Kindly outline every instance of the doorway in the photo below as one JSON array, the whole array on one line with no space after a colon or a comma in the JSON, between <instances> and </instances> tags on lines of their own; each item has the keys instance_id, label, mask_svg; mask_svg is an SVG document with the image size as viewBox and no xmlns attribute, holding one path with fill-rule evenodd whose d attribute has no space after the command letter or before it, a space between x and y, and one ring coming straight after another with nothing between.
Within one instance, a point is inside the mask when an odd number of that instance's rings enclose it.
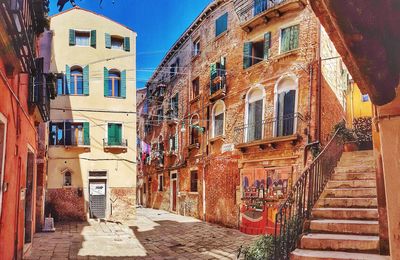
<instances>
[{"instance_id":1,"label":"doorway","mask_svg":"<svg viewBox=\"0 0 400 260\"><path fill-rule=\"evenodd\" d=\"M171 173L171 211L176 212L177 210L177 199L178 187L177 176L177 172L173 172L175 173Z\"/></svg>"},{"instance_id":2,"label":"doorway","mask_svg":"<svg viewBox=\"0 0 400 260\"><path fill-rule=\"evenodd\" d=\"M25 215L24 222L24 244L30 244L32 241L33 229L32 231L33 225L33 188L34 182L35 154L29 150L28 149L27 162L26 178L25 197L25 207L24 211Z\"/></svg>"},{"instance_id":3,"label":"doorway","mask_svg":"<svg viewBox=\"0 0 400 260\"><path fill-rule=\"evenodd\" d=\"M94 218L98 219L105 218L106 216L106 191L107 185L106 187L107 181L105 180L89 180L89 206L90 218Z\"/></svg>"}]
</instances>

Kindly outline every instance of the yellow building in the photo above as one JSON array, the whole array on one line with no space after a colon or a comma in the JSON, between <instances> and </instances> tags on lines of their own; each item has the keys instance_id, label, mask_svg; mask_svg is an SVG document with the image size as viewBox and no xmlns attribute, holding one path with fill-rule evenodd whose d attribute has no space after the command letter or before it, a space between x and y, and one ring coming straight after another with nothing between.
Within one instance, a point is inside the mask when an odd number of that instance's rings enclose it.
<instances>
[{"instance_id":1,"label":"yellow building","mask_svg":"<svg viewBox=\"0 0 400 260\"><path fill-rule=\"evenodd\" d=\"M56 219L72 219L103 218L126 219L134 216L136 177L136 89L135 82L136 60L136 32L107 18L89 11L76 7L51 17L50 27L53 34L53 54L51 68L53 72L58 73L57 82L58 96L51 104L50 141L49 153L47 207Z\"/></svg>"},{"instance_id":2,"label":"yellow building","mask_svg":"<svg viewBox=\"0 0 400 260\"><path fill-rule=\"evenodd\" d=\"M364 117L372 117L372 104L367 94L365 95L362 94L356 83L351 83L350 85L349 83L349 88L347 89L346 98L347 107L346 108L346 121L347 119L348 126L352 127L354 119Z\"/></svg>"}]
</instances>

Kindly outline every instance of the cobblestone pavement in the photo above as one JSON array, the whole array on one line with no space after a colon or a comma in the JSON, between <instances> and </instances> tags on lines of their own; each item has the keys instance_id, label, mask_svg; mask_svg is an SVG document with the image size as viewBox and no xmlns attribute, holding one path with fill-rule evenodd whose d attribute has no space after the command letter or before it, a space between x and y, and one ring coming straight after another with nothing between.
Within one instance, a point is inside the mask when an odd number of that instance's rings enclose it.
<instances>
[{"instance_id":1,"label":"cobblestone pavement","mask_svg":"<svg viewBox=\"0 0 400 260\"><path fill-rule=\"evenodd\" d=\"M79 223L56 223L56 233L35 233L32 249L25 259L192 259L234 259L240 245L249 244L258 237L242 234L237 230L225 228L200 221L194 218L177 215L161 210L138 208L136 220L123 223L90 221Z\"/></svg>"}]
</instances>

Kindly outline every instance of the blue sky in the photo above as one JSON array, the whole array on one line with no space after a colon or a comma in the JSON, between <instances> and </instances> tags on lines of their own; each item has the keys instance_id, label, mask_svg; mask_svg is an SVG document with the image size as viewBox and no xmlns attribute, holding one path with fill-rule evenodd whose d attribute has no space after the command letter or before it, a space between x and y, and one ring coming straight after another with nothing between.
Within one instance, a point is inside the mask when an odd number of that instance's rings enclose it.
<instances>
[{"instance_id":1,"label":"blue sky","mask_svg":"<svg viewBox=\"0 0 400 260\"><path fill-rule=\"evenodd\" d=\"M157 67L161 60L172 45L189 25L212 0L103 0L101 7L99 6L100 0L75 0L77 5L108 17L133 29L138 34L137 41L137 87L139 88L144 86L148 78L152 75L152 71ZM57 0L51 0L50 9L50 15L58 13L57 6ZM66 10L72 8L68 2L63 9Z\"/></svg>"}]
</instances>

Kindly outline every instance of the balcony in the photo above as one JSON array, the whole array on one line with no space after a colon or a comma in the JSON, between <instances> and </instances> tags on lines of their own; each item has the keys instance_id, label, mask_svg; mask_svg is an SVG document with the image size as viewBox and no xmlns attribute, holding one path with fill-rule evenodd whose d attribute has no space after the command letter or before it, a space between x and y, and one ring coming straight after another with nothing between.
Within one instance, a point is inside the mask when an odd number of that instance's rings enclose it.
<instances>
[{"instance_id":1,"label":"balcony","mask_svg":"<svg viewBox=\"0 0 400 260\"><path fill-rule=\"evenodd\" d=\"M243 152L245 152L247 148L257 146L264 151L267 147L276 148L277 144L281 142L290 142L294 145L301 137L301 132L306 126L306 122L303 116L299 113L295 113L278 118L270 118L251 125L247 124L234 129L234 137L235 147Z\"/></svg>"},{"instance_id":2,"label":"balcony","mask_svg":"<svg viewBox=\"0 0 400 260\"><path fill-rule=\"evenodd\" d=\"M112 139L104 138L103 141L103 146L106 152L114 150L120 150L124 152L126 152L128 147L128 143L127 139Z\"/></svg>"},{"instance_id":3,"label":"balcony","mask_svg":"<svg viewBox=\"0 0 400 260\"><path fill-rule=\"evenodd\" d=\"M64 145L66 149L70 150L75 149L83 149L87 151L90 150L90 140L85 140L75 139L77 140L66 141L65 145Z\"/></svg>"},{"instance_id":4,"label":"balcony","mask_svg":"<svg viewBox=\"0 0 400 260\"><path fill-rule=\"evenodd\" d=\"M275 17L279 17L283 14L287 12L299 10L304 9L307 3L308 2L305 0L244 0L235 0L234 2L235 10L239 18L241 26L245 31L250 31L257 26L263 23L266 23Z\"/></svg>"},{"instance_id":5,"label":"balcony","mask_svg":"<svg viewBox=\"0 0 400 260\"><path fill-rule=\"evenodd\" d=\"M210 101L214 101L222 98L225 97L226 93L226 70L218 69L217 68L216 74L214 79L210 80Z\"/></svg>"}]
</instances>

